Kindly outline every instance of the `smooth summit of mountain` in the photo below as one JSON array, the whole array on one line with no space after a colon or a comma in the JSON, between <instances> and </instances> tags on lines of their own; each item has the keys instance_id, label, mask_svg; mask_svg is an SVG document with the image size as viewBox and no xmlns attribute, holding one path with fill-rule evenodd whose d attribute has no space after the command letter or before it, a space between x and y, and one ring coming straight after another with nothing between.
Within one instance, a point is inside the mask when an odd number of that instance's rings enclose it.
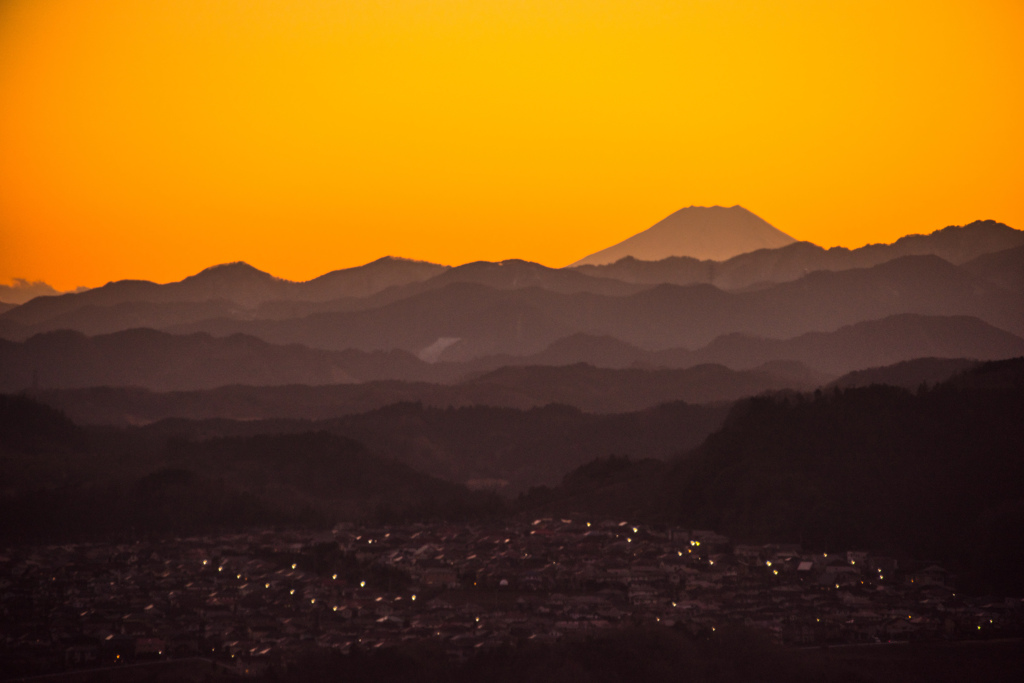
<instances>
[{"instance_id":1,"label":"smooth summit of mountain","mask_svg":"<svg viewBox=\"0 0 1024 683\"><path fill-rule=\"evenodd\" d=\"M613 263L628 256L645 261L656 261L675 256L684 256L702 260L724 261L737 255L761 249L773 249L792 244L795 240L743 207L738 205L728 208L719 206L705 207L691 206L675 212L646 230L612 246L583 258L572 265L599 265Z\"/></svg>"}]
</instances>

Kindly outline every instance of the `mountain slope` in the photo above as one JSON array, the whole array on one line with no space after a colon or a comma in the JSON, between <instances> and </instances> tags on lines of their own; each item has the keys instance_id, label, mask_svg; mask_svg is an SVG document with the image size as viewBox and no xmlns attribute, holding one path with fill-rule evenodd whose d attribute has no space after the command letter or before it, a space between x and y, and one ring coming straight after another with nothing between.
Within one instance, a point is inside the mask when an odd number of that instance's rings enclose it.
<instances>
[{"instance_id":1,"label":"mountain slope","mask_svg":"<svg viewBox=\"0 0 1024 683\"><path fill-rule=\"evenodd\" d=\"M769 390L814 388L819 383L803 378L786 367L778 371L770 368L738 372L712 365L683 369L648 370L630 369L603 369L582 364L569 366L505 368L452 386L422 382L374 381L357 384L254 386L232 385L206 390L155 392L135 387L103 387L42 390L35 395L84 424L143 424L170 417L194 419L224 418L237 419L301 418L324 419L369 411L400 402L418 402L427 406L458 407L481 405L524 410L557 403L592 412L613 413L643 410L665 402L685 400L693 404L732 400Z\"/></svg>"},{"instance_id":2,"label":"mountain slope","mask_svg":"<svg viewBox=\"0 0 1024 683\"><path fill-rule=\"evenodd\" d=\"M1024 245L1021 246L980 256L964 264L964 269L994 284L1014 292L1024 293Z\"/></svg>"},{"instance_id":3,"label":"mountain slope","mask_svg":"<svg viewBox=\"0 0 1024 683\"><path fill-rule=\"evenodd\" d=\"M1024 358L983 364L927 390L913 392L890 386L836 389L805 395L760 396L737 403L721 428L695 450L681 454L671 468L648 462L587 482L583 476L568 476L565 485L534 499L538 507L529 514L560 515L572 510L588 515L651 520L717 530L739 543L799 542L805 549L831 552L857 548L904 559L939 561L957 576L961 589L1019 595L1024 586L1021 538L1024 533L1024 501L1019 484L1024 473Z\"/></svg>"},{"instance_id":4,"label":"mountain slope","mask_svg":"<svg viewBox=\"0 0 1024 683\"><path fill-rule=\"evenodd\" d=\"M773 249L762 249L734 257L724 261L701 260L685 257L675 257L652 262L626 257L615 263L580 266L576 269L590 275L614 278L638 284L672 283L682 285L707 282L725 290L738 290L766 284L793 281L813 271L824 270L834 271L871 267L903 256L920 255L934 255L956 265L964 264L983 255L1024 246L1024 232L994 221L977 221L962 227L950 226L926 235L907 236L890 245L874 244L852 250L840 247L824 249L808 242L799 242Z\"/></svg>"},{"instance_id":5,"label":"mountain slope","mask_svg":"<svg viewBox=\"0 0 1024 683\"><path fill-rule=\"evenodd\" d=\"M217 302L239 309L252 309L263 303L282 300L319 301L348 297L368 296L388 288L428 279L445 270L447 266L387 257L363 266L331 272L308 282L293 282L277 278L241 262L210 267L181 281L161 285L152 282L128 280L113 282L97 288L78 293L37 297L0 317L0 330L28 328L32 333L45 330L37 326L47 321L55 321L44 329L60 329L63 320L82 309L89 308L94 312L128 304L176 304ZM116 331L108 328L104 332Z\"/></svg>"},{"instance_id":6,"label":"mountain slope","mask_svg":"<svg viewBox=\"0 0 1024 683\"><path fill-rule=\"evenodd\" d=\"M679 286L662 285L624 296L606 296L585 292L565 294L534 288L501 291L471 283L456 283L371 310L325 313L287 321L212 320L174 328L178 332L204 331L219 336L242 332L276 343L299 343L313 348L377 350L400 348L416 354L443 339L458 340L441 354L441 360L467 361L481 356L503 354L523 356L541 352L558 339L575 334L606 335L645 349L698 348L725 334L738 332L754 336L785 339L814 331L830 331L849 324L906 313L934 316L970 315L1017 335L1024 335L1024 296L1000 288L934 256L910 256L867 269L813 273L797 281L754 291L728 293L708 285Z\"/></svg>"},{"instance_id":7,"label":"mountain slope","mask_svg":"<svg viewBox=\"0 0 1024 683\"><path fill-rule=\"evenodd\" d=\"M789 339L769 339L736 333L720 336L704 347L694 350L682 348L648 351L606 335L575 334L558 340L539 353L521 357L506 355L483 357L461 364L449 364L454 369L462 366L463 372L480 374L506 366L560 366L581 363L607 368L687 368L706 363L721 364L734 370L755 369L776 361L792 361L818 372L820 380L856 369L874 367L922 357L994 360L1024 355L1024 340L971 316L925 316L914 314L899 314L881 319L857 323L829 332L812 332Z\"/></svg>"},{"instance_id":8,"label":"mountain slope","mask_svg":"<svg viewBox=\"0 0 1024 683\"><path fill-rule=\"evenodd\" d=\"M586 264L597 265L615 262L627 256L649 261L656 261L673 256L686 256L698 259L724 260L740 254L760 249L781 247L795 240L740 206L728 208L718 206L708 207L691 206L677 211L646 230L617 244L586 257L573 264L577 266Z\"/></svg>"},{"instance_id":9,"label":"mountain slope","mask_svg":"<svg viewBox=\"0 0 1024 683\"><path fill-rule=\"evenodd\" d=\"M875 321L867 321L844 327L830 333L812 332L787 340L771 340L735 334L720 337L706 347L673 360L672 352L651 355L656 360L695 362L718 362L734 369L753 368L775 360L794 360L820 372L838 375L858 369L887 365L916 358L965 358L983 360L998 360L1024 355L1024 339L989 325L976 318L965 316L942 317L902 314Z\"/></svg>"},{"instance_id":10,"label":"mountain slope","mask_svg":"<svg viewBox=\"0 0 1024 683\"><path fill-rule=\"evenodd\" d=\"M106 335L87 337L78 332L60 331L37 335L22 343L0 341L0 391L19 391L34 387L52 389L97 386L132 386L164 391L207 389L234 384L267 386L293 384L317 385L360 382L385 379L437 380L446 378L446 369L430 365L403 351L365 352L355 350L329 351L311 349L298 345L273 345L254 337L242 335L214 338L207 334L173 335L148 329L133 329Z\"/></svg>"},{"instance_id":11,"label":"mountain slope","mask_svg":"<svg viewBox=\"0 0 1024 683\"><path fill-rule=\"evenodd\" d=\"M399 513L415 508L440 515L478 509L494 501L456 484L421 474L389 457L382 457L342 434L309 430L309 422L286 434L253 433L198 440L184 437L181 429L166 436L135 430L78 428L51 409L26 398L0 396L0 479L4 487L0 502L0 538L6 541L38 543L45 539L63 540L158 533L193 533L223 529L241 530L256 525L330 525L340 519L365 519L375 516L382 506Z\"/></svg>"}]
</instances>

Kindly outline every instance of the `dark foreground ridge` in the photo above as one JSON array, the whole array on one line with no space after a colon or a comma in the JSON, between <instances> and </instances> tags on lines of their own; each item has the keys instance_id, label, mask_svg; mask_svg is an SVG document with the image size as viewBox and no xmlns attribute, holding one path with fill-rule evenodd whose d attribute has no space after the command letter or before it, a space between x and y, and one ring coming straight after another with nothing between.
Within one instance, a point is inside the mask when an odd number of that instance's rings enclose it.
<instances>
[{"instance_id":1,"label":"dark foreground ridge","mask_svg":"<svg viewBox=\"0 0 1024 683\"><path fill-rule=\"evenodd\" d=\"M421 474L344 433L344 423L302 431L294 420L280 433L252 433L276 423L178 423L139 429L81 428L55 410L24 397L0 397L0 526L6 542L0 560L0 669L6 677L76 670L112 677L95 667L152 662L121 680L217 679L249 674L267 680L585 680L880 680L908 680L907 672L929 672L937 680L957 680L973 662L993 680L1019 678L1021 628L1024 449L1024 359L979 364L937 385L838 387L810 394L788 392L743 400L701 445L665 460L602 456L571 472L555 488L536 487L513 500ZM426 415L422 407L404 405L381 412L377 428L415 442ZM861 644L875 655L821 657L791 648ZM965 645L994 638L1018 638L978 656ZM889 641L931 643L922 650L892 650ZM579 412L553 407L549 417L578 417ZM437 411L435 419L457 419L461 411Z\"/></svg>"},{"instance_id":2,"label":"dark foreground ridge","mask_svg":"<svg viewBox=\"0 0 1024 683\"><path fill-rule=\"evenodd\" d=\"M983 364L946 382L914 391L879 385L821 391L811 395L785 393L739 401L724 425L698 448L669 464L653 461L581 470L554 489L535 488L522 501L537 515L608 514L715 529L744 542L764 543L786 538L827 551L869 547L902 557L933 558L957 573L962 584L980 592L1024 593L1023 565L1024 499L1019 485L1024 472L1024 359Z\"/></svg>"}]
</instances>

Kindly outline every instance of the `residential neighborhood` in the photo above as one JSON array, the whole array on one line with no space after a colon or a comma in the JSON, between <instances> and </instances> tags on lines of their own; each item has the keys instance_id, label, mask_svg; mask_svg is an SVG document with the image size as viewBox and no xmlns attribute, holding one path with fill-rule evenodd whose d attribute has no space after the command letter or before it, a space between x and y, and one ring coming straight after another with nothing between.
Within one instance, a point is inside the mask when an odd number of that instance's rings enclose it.
<instances>
[{"instance_id":1,"label":"residential neighborhood","mask_svg":"<svg viewBox=\"0 0 1024 683\"><path fill-rule=\"evenodd\" d=\"M209 666L245 676L286 668L313 650L370 651L425 640L438 644L452 661L464 661L481 651L528 641L554 641L625 626L671 627L697 638L713 638L717 628L734 623L760 630L780 644L809 647L1020 636L1024 629L1022 600L959 594L955 576L934 563L903 566L895 559L856 549L838 553L810 552L796 544L740 545L713 531L648 526L619 520L539 519L488 524L435 523L364 527L344 523L327 532L280 530L148 542L81 544L8 548L0 553L0 668L4 679L64 671L186 659L207 660Z\"/></svg>"}]
</instances>

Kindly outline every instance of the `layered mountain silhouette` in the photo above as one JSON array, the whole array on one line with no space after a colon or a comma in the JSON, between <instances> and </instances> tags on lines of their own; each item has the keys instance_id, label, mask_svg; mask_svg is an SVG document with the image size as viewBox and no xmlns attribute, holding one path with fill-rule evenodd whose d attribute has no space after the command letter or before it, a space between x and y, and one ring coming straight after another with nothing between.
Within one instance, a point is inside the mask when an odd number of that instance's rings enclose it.
<instances>
[{"instance_id":1,"label":"layered mountain silhouette","mask_svg":"<svg viewBox=\"0 0 1024 683\"><path fill-rule=\"evenodd\" d=\"M609 336L578 334L558 340L540 353L520 358L505 356L478 359L464 365L474 368L526 365L566 365L578 361L601 367L687 368L702 364L719 364L735 370L763 368L770 363L789 360L811 373L803 375L805 383L824 382L829 375L833 377L858 369L882 366L917 358L962 358L994 360L1024 355L1024 339L999 329L971 316L924 316L913 314L902 314L846 326L832 332L811 332L789 339L769 339L736 333L726 334L697 350L677 349L646 351Z\"/></svg>"},{"instance_id":2,"label":"layered mountain silhouette","mask_svg":"<svg viewBox=\"0 0 1024 683\"><path fill-rule=\"evenodd\" d=\"M199 441L183 438L183 428L162 439L138 430L92 430L76 426L58 412L23 397L0 396L0 478L4 483L4 494L0 499L0 537L6 542L37 543L41 540L91 539L125 535L195 533L275 524L329 526L339 519L364 519L383 506L395 512L422 505L433 515L458 514L487 503L486 497L453 483L425 475L340 434L321 429L269 434L264 431Z\"/></svg>"},{"instance_id":3,"label":"layered mountain silhouette","mask_svg":"<svg viewBox=\"0 0 1024 683\"><path fill-rule=\"evenodd\" d=\"M559 376L541 367L583 365L607 369L683 369L701 365L763 372L777 379L788 378L791 387L814 387L847 372L923 357L992 360L1024 355L1024 340L970 316L926 316L904 314L858 323L827 333L808 333L784 341L733 333L721 336L706 346L692 351L684 348L648 351L611 337L577 333L557 340L540 352L525 356L500 355L480 357L466 362L427 362L406 351L319 350L297 344L277 345L243 334L217 338L205 333L174 335L144 328L91 337L72 331L45 332L22 343L0 341L0 391L80 388L94 386L134 386L159 391L191 391L236 384L255 386L352 384L390 380L415 383L463 384L461 396L449 392L448 399L457 404L472 403L524 406L506 395L511 386L504 380L515 375L526 383L516 390L536 401L562 402L589 409L608 410L608 405L567 392L539 390ZM682 378L671 374L652 380L648 388L664 400L715 400L739 396L732 379L720 375L697 394L684 381L673 391L670 383ZM425 399L446 394L443 390L395 391L395 400ZM656 397L643 392L646 403L614 402L617 410L648 406ZM499 392L492 380L513 367L531 367L530 374L506 372ZM756 382L748 387L752 392L782 386L777 382ZM584 370L576 367L574 381L583 381ZM475 385L476 399L470 399L468 385ZM595 375L591 381L608 382L607 376ZM664 380L665 389L654 390Z\"/></svg>"},{"instance_id":4,"label":"layered mountain silhouette","mask_svg":"<svg viewBox=\"0 0 1024 683\"><path fill-rule=\"evenodd\" d=\"M44 321L54 321L44 329L58 329L62 326L74 329L89 317L119 316L123 318L153 316L156 320L171 318L191 309L185 304L200 304L223 311L249 311L264 303L278 301L298 301L317 302L335 299L366 297L387 289L428 279L446 270L446 266L400 258L386 257L362 266L335 271L306 282L293 282L275 277L242 262L213 266L181 281L162 285L146 281L131 280L119 281L79 293L37 297L23 304L0 322L0 330L26 328L41 332L38 326ZM86 308L87 314L74 314ZM189 318L199 315L186 313Z\"/></svg>"},{"instance_id":5,"label":"layered mountain silhouette","mask_svg":"<svg viewBox=\"0 0 1024 683\"><path fill-rule=\"evenodd\" d=\"M531 516L556 516L568 513L608 518L649 520L717 530L739 543L767 543L786 538L827 552L859 546L899 557L938 561L958 575L958 585L977 590L1019 594L1022 588L1020 538L1024 528L1019 482L1024 475L1024 424L1017 418L1024 410L1024 358L981 364L938 384L913 390L877 384L854 388L835 388L810 395L781 394L738 401L721 428L695 450L681 453L671 464L602 459L569 474L556 490L533 492Z\"/></svg>"},{"instance_id":6,"label":"layered mountain silhouette","mask_svg":"<svg viewBox=\"0 0 1024 683\"><path fill-rule=\"evenodd\" d=\"M958 358L918 358L888 366L871 368L854 371L843 376L832 382L829 386L842 388L865 387L876 385L887 385L917 391L930 386L944 382L957 375L974 369L980 366L981 362Z\"/></svg>"},{"instance_id":7,"label":"layered mountain silhouette","mask_svg":"<svg viewBox=\"0 0 1024 683\"><path fill-rule=\"evenodd\" d=\"M536 288L501 290L470 283L456 283L369 310L324 313L286 321L222 319L197 322L166 329L177 332L204 331L219 337L241 332L275 343L299 343L315 348L376 350L403 349L416 354L443 339L459 339L442 352L440 360L467 361L484 355L505 354L523 356L541 352L556 340L579 332L611 336L644 349L700 348L719 336L735 332L764 337L783 339L814 331L833 331L845 325L905 313L924 315L970 315L1017 335L1024 335L1024 294L1005 290L932 255L900 258L868 269L813 273L796 281L749 292L726 292L708 285L679 286L662 284L624 297L588 293L564 294Z\"/></svg>"},{"instance_id":8,"label":"layered mountain silhouette","mask_svg":"<svg viewBox=\"0 0 1024 683\"><path fill-rule=\"evenodd\" d=\"M992 283L1005 288L1011 291L1024 292L1024 245L1018 247L979 256L963 265L964 269Z\"/></svg>"},{"instance_id":9,"label":"layered mountain silhouette","mask_svg":"<svg viewBox=\"0 0 1024 683\"><path fill-rule=\"evenodd\" d=\"M629 258L612 265L556 269L520 260L472 263L455 267L389 258L299 283L281 280L242 263L215 266L175 284L123 281L81 293L39 297L1 313L0 390L134 386L157 391L207 390L228 385L252 386L374 384L360 399L338 399L348 410L377 408L387 400L421 400L431 405L484 403L524 408L557 400L596 411L636 409L666 400L732 400L738 391L817 386L848 372L924 357L988 360L1021 355L1024 330L1024 233L988 220L858 249L822 249L806 242L752 251L722 262L675 257L653 263ZM648 391L620 379L632 373L691 369L701 365L762 374L755 382L722 373L696 393L682 376L675 391L662 390L671 374L648 378ZM690 208L676 216L718 216L758 225L764 222L739 207ZM620 397L594 389L598 380L618 389ZM630 371L613 377L597 370ZM669 222L647 233L671 229Z\"/></svg>"},{"instance_id":10,"label":"layered mountain silhouette","mask_svg":"<svg viewBox=\"0 0 1024 683\"><path fill-rule=\"evenodd\" d=\"M177 283L164 285L127 280L77 294L37 298L0 314L0 337L19 341L41 332L70 328L93 336L142 327L179 332L203 331L220 337L242 332L275 343L297 343L321 349L405 350L431 360L466 360L501 353L522 356L540 352L556 340L577 333L609 335L646 349L703 346L719 335L735 332L782 339L807 332L826 332L848 324L905 312L926 315L971 315L1020 335L1020 296L1022 232L988 220L855 250L823 249L804 242L750 252L724 262L674 258L652 263L628 258L610 266L554 269L519 260L471 263L454 268L390 258L329 274L302 284L281 280L243 264L218 265Z\"/></svg>"},{"instance_id":11,"label":"layered mountain silhouette","mask_svg":"<svg viewBox=\"0 0 1024 683\"><path fill-rule=\"evenodd\" d=\"M855 547L936 558L982 588L1020 586L1021 390L1024 365L1024 233L988 220L848 251L795 242L740 207L689 208L616 247L631 250L625 259L602 251L575 268L554 269L520 260L447 266L389 258L296 284L240 263L215 266L176 283L118 282L93 290L0 306L0 392L25 392L29 396L0 396L0 527L8 537L37 542L44 533L188 533L265 524L329 524L344 518L368 519L380 507L426 519L487 509L542 515L580 512L716 529L743 543L794 539L823 549ZM505 501L467 488L496 488L521 498Z\"/></svg>"},{"instance_id":12,"label":"layered mountain silhouette","mask_svg":"<svg viewBox=\"0 0 1024 683\"><path fill-rule=\"evenodd\" d=\"M149 329L135 329L90 338L78 332L64 330L37 335L22 343L0 341L0 391L18 391L31 388L69 388L95 386L133 386L165 391L176 390L208 389L231 384L262 386L293 384L315 385L356 383L384 379L402 379L410 381L439 381L450 377L444 368L430 365L403 351L365 352L355 350L326 351L295 345L273 345L254 337L242 335L216 338L206 334L174 335Z\"/></svg>"},{"instance_id":13,"label":"layered mountain silhouette","mask_svg":"<svg viewBox=\"0 0 1024 683\"><path fill-rule=\"evenodd\" d=\"M666 258L683 256L701 260L725 260L740 254L761 249L775 249L795 242L792 238L739 205L727 208L718 206L704 207L691 206L677 211L646 230L619 243L577 261L573 266L609 264L627 257L648 261L658 261Z\"/></svg>"},{"instance_id":14,"label":"layered mountain silhouette","mask_svg":"<svg viewBox=\"0 0 1024 683\"><path fill-rule=\"evenodd\" d=\"M221 417L244 420L279 417L323 419L378 409L395 403L414 402L433 407L466 407L478 405L524 410L557 403L593 413L619 413L646 409L663 403L682 400L693 403L728 401L770 390L815 388L820 382L805 379L788 365L778 369L772 366L736 372L720 365L704 365L683 369L609 369L577 364L568 366L529 366L502 368L453 385L400 381L372 381L356 384L299 384L252 386L230 385L208 390L157 392L141 388L108 386L68 389L43 388L34 394L65 411L78 422L93 424L142 424L172 417L203 419Z\"/></svg>"},{"instance_id":15,"label":"layered mountain silhouette","mask_svg":"<svg viewBox=\"0 0 1024 683\"><path fill-rule=\"evenodd\" d=\"M1019 254L1007 250L1024 247L1024 233L997 222L989 220L975 222L962 227L951 226L927 235L912 235L901 238L892 244L874 244L852 250L840 247L824 249L808 242L797 242L774 249L760 249L721 261L682 257L674 257L653 261L641 260L631 256L603 265L577 265L575 269L590 275L617 279L638 284L672 283L681 285L705 283L727 290L738 290L774 283L793 281L811 272L822 270L834 271L871 267L903 256L934 255L957 265L979 260L972 271L984 278L986 267L996 268L1001 272L1021 262ZM1020 291L1019 279L1004 279L996 284L1011 282ZM1003 257L995 257L999 252L1006 252ZM991 253L989 261L981 259Z\"/></svg>"}]
</instances>

